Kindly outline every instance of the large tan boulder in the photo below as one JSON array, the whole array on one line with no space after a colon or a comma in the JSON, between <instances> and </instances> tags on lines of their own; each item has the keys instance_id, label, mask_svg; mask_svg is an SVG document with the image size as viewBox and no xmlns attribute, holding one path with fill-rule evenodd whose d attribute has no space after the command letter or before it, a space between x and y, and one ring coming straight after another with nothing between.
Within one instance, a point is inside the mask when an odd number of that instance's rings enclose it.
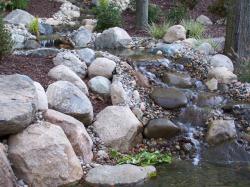
<instances>
[{"instance_id":1,"label":"large tan boulder","mask_svg":"<svg viewBox=\"0 0 250 187\"><path fill-rule=\"evenodd\" d=\"M164 42L168 43L172 43L179 40L185 40L186 38L186 29L181 25L175 25L171 27L170 27L165 35L163 39L164 41Z\"/></svg>"},{"instance_id":2,"label":"large tan boulder","mask_svg":"<svg viewBox=\"0 0 250 187\"><path fill-rule=\"evenodd\" d=\"M79 121L72 117L56 111L54 110L49 109L44 113L45 120L53 124L60 126L64 131L64 132L69 140L77 156L78 156L83 159L86 163L90 162L92 160L93 156L92 147L93 149L93 143L83 124Z\"/></svg>"},{"instance_id":3,"label":"large tan boulder","mask_svg":"<svg viewBox=\"0 0 250 187\"><path fill-rule=\"evenodd\" d=\"M223 67L215 67L217 68L213 68L208 71L208 78L212 79L213 78L217 79L218 81L218 83L223 83L227 84L232 82L233 81L237 80L237 75L236 75L229 70L227 69L229 68Z\"/></svg>"},{"instance_id":4,"label":"large tan boulder","mask_svg":"<svg viewBox=\"0 0 250 187\"><path fill-rule=\"evenodd\" d=\"M8 140L9 148L9 159L13 165L13 169L17 177L22 179L30 186L40 187L55 186L59 186L73 183L81 179L83 173L80 162L76 156L72 147L69 141L63 131L60 127L47 122L43 122L39 124L33 124L20 133L10 136Z\"/></svg>"},{"instance_id":5,"label":"large tan boulder","mask_svg":"<svg viewBox=\"0 0 250 187\"><path fill-rule=\"evenodd\" d=\"M117 106L108 106L96 116L96 120L94 124L93 125L95 130L106 146L110 147L119 151L124 152L128 151L136 140L139 134L140 136L141 125L140 121L139 121L130 109L129 107Z\"/></svg>"},{"instance_id":6,"label":"large tan boulder","mask_svg":"<svg viewBox=\"0 0 250 187\"><path fill-rule=\"evenodd\" d=\"M16 185L16 178L13 172L9 162L6 155L6 151L7 151L4 145L0 143L0 186L3 187L15 187Z\"/></svg>"}]
</instances>

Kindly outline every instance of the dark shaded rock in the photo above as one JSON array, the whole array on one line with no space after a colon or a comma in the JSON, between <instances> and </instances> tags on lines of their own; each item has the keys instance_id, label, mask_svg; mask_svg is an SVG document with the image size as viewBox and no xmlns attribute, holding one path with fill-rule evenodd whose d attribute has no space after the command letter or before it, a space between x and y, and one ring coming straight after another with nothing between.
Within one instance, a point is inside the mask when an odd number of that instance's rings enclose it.
<instances>
[{"instance_id":1,"label":"dark shaded rock","mask_svg":"<svg viewBox=\"0 0 250 187\"><path fill-rule=\"evenodd\" d=\"M180 127L179 127L169 120L164 118L160 118L158 119L154 119L149 122L144 130L144 136L147 138L171 138L179 134L181 131Z\"/></svg>"},{"instance_id":2,"label":"dark shaded rock","mask_svg":"<svg viewBox=\"0 0 250 187\"><path fill-rule=\"evenodd\" d=\"M192 86L191 77L187 74L177 73L178 72L174 73L168 73L164 74L162 80L163 78L163 82L167 83L167 84L181 88L190 88Z\"/></svg>"},{"instance_id":3,"label":"dark shaded rock","mask_svg":"<svg viewBox=\"0 0 250 187\"><path fill-rule=\"evenodd\" d=\"M203 92L199 94L197 99L196 100L197 105L201 107L214 107L219 105L223 103L224 100L223 97L213 93Z\"/></svg>"},{"instance_id":4,"label":"dark shaded rock","mask_svg":"<svg viewBox=\"0 0 250 187\"><path fill-rule=\"evenodd\" d=\"M24 47L26 49L36 49L40 47L40 44L35 40L27 40L26 42L25 40Z\"/></svg>"},{"instance_id":5,"label":"dark shaded rock","mask_svg":"<svg viewBox=\"0 0 250 187\"><path fill-rule=\"evenodd\" d=\"M45 35L49 35L53 33L53 27L51 25L44 23L39 23L39 30L40 34Z\"/></svg>"},{"instance_id":6,"label":"dark shaded rock","mask_svg":"<svg viewBox=\"0 0 250 187\"><path fill-rule=\"evenodd\" d=\"M173 109L181 107L186 106L187 102L188 102L187 98L182 92L175 88L165 88L155 87L153 91L150 95L155 102L162 107L168 109Z\"/></svg>"}]
</instances>

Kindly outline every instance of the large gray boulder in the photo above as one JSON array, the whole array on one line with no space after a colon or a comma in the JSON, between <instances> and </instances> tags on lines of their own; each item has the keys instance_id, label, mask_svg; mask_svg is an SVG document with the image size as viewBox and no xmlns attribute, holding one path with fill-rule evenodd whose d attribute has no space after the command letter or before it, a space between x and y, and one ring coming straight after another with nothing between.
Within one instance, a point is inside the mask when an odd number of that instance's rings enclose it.
<instances>
[{"instance_id":1,"label":"large gray boulder","mask_svg":"<svg viewBox=\"0 0 250 187\"><path fill-rule=\"evenodd\" d=\"M54 110L49 109L49 111L48 109L44 115L45 119L45 120L55 125L57 125L61 127L69 140L77 156L84 160L85 163L90 163L93 158L93 154L92 150L93 146L93 143L83 124L79 121L72 117L56 111Z\"/></svg>"},{"instance_id":2,"label":"large gray boulder","mask_svg":"<svg viewBox=\"0 0 250 187\"><path fill-rule=\"evenodd\" d=\"M113 81L111 85L111 100L113 105L122 105L126 104L127 100L127 95L125 91L121 82L119 81Z\"/></svg>"},{"instance_id":3,"label":"large gray boulder","mask_svg":"<svg viewBox=\"0 0 250 187\"><path fill-rule=\"evenodd\" d=\"M150 120L150 121L147 125L144 130L144 136L147 138L171 138L177 135L181 132L181 128L176 125L171 121L167 119L163 118L158 118L160 119L156 119Z\"/></svg>"},{"instance_id":4,"label":"large gray boulder","mask_svg":"<svg viewBox=\"0 0 250 187\"><path fill-rule=\"evenodd\" d=\"M211 19L204 15L201 15L197 17L196 20L197 22L202 24L203 25L208 26L213 24L213 21L212 23Z\"/></svg>"},{"instance_id":5,"label":"large gray boulder","mask_svg":"<svg viewBox=\"0 0 250 187\"><path fill-rule=\"evenodd\" d=\"M19 25L17 24L29 25L35 18L34 16L23 10L17 9L15 10L14 10L7 15L4 19L4 21L11 24L14 24Z\"/></svg>"},{"instance_id":6,"label":"large gray boulder","mask_svg":"<svg viewBox=\"0 0 250 187\"><path fill-rule=\"evenodd\" d=\"M75 46L80 48L87 47L87 45L91 42L92 38L92 33L87 29L82 28L77 31L73 33L72 38L72 39L75 44Z\"/></svg>"},{"instance_id":7,"label":"large gray boulder","mask_svg":"<svg viewBox=\"0 0 250 187\"><path fill-rule=\"evenodd\" d=\"M150 178L151 175L156 173L156 170L154 166L141 167L129 164L125 164L123 165L111 166L105 165L94 168L90 170L86 177L85 181L89 184L95 186L118 186L123 185L121 186L127 185L131 186L136 184L142 182L147 179Z\"/></svg>"},{"instance_id":8,"label":"large gray boulder","mask_svg":"<svg viewBox=\"0 0 250 187\"><path fill-rule=\"evenodd\" d=\"M58 186L71 184L81 179L83 173L80 162L76 156L72 147L69 141L61 128L55 125L45 122L40 123L42 124L35 124L31 125L22 132L15 135L10 136L8 140L9 150L9 159L13 165L13 169L18 178L22 179L30 186L44 187L47 186Z\"/></svg>"},{"instance_id":9,"label":"large gray boulder","mask_svg":"<svg viewBox=\"0 0 250 187\"><path fill-rule=\"evenodd\" d=\"M182 92L177 89L173 88L164 88L156 87L150 95L153 100L159 105L164 108L169 109L173 109L181 107L186 106L186 105L188 101L186 96Z\"/></svg>"},{"instance_id":10,"label":"large gray boulder","mask_svg":"<svg viewBox=\"0 0 250 187\"><path fill-rule=\"evenodd\" d=\"M57 55L53 60L53 62L55 66L60 65L64 65L68 67L77 74L80 78L84 78L86 76L87 72L87 67L84 61L83 63L77 56L70 52L61 52L57 54Z\"/></svg>"},{"instance_id":11,"label":"large gray boulder","mask_svg":"<svg viewBox=\"0 0 250 187\"><path fill-rule=\"evenodd\" d=\"M93 118L93 108L91 103L87 96L78 88L76 86L69 82L65 81L57 81L49 86L46 93L48 98L49 108L54 109L61 112L72 116L76 118L82 122L86 125L90 124L92 122Z\"/></svg>"},{"instance_id":12,"label":"large gray boulder","mask_svg":"<svg viewBox=\"0 0 250 187\"><path fill-rule=\"evenodd\" d=\"M81 49L76 51L81 61L84 61L88 66L94 61L95 57L95 51L89 48L83 48L85 49Z\"/></svg>"},{"instance_id":13,"label":"large gray boulder","mask_svg":"<svg viewBox=\"0 0 250 187\"><path fill-rule=\"evenodd\" d=\"M55 80L62 81L66 81L70 82L79 88L84 94L89 95L88 89L86 85L80 77L73 71L68 67L63 65L59 65L53 68L49 71L48 76Z\"/></svg>"},{"instance_id":14,"label":"large gray boulder","mask_svg":"<svg viewBox=\"0 0 250 187\"><path fill-rule=\"evenodd\" d=\"M216 68L217 67L224 67L228 69L229 71L233 72L234 70L234 66L232 60L228 57L224 55L220 54L218 54L214 55L210 60L210 63L212 67Z\"/></svg>"},{"instance_id":15,"label":"large gray boulder","mask_svg":"<svg viewBox=\"0 0 250 187\"><path fill-rule=\"evenodd\" d=\"M96 93L102 95L106 96L110 96L111 82L110 80L105 77L99 76L97 76L89 80L88 84L91 90Z\"/></svg>"},{"instance_id":16,"label":"large gray boulder","mask_svg":"<svg viewBox=\"0 0 250 187\"><path fill-rule=\"evenodd\" d=\"M12 134L17 133L27 127L35 118L35 114L38 109L38 98L36 90L32 80L28 77L23 75L16 74L14 75L0 75L0 132L0 136Z\"/></svg>"},{"instance_id":17,"label":"large gray boulder","mask_svg":"<svg viewBox=\"0 0 250 187\"><path fill-rule=\"evenodd\" d=\"M131 44L132 40L132 39L127 32L123 29L118 27L114 27L107 30L103 31L103 33L98 36L95 41L95 45L96 47L101 49L106 48L112 49L117 48L125 48L129 46Z\"/></svg>"},{"instance_id":18,"label":"large gray boulder","mask_svg":"<svg viewBox=\"0 0 250 187\"><path fill-rule=\"evenodd\" d=\"M172 43L179 40L185 40L186 38L186 29L181 25L175 25L171 27L170 27L166 33L163 38L164 42L168 43Z\"/></svg>"},{"instance_id":19,"label":"large gray boulder","mask_svg":"<svg viewBox=\"0 0 250 187\"><path fill-rule=\"evenodd\" d=\"M209 127L208 133L207 136L207 142L210 144L218 144L227 140L229 140L235 138L237 134L236 133L236 129L235 125L234 120L214 120L216 121L212 121Z\"/></svg>"},{"instance_id":20,"label":"large gray boulder","mask_svg":"<svg viewBox=\"0 0 250 187\"><path fill-rule=\"evenodd\" d=\"M0 143L0 175L0 186L5 187L16 187L16 178L12 170L10 163L7 158L7 151L4 145Z\"/></svg>"},{"instance_id":21,"label":"large gray boulder","mask_svg":"<svg viewBox=\"0 0 250 187\"><path fill-rule=\"evenodd\" d=\"M88 73L89 77L102 76L107 78L111 78L114 70L115 70L116 64L115 62L109 59L101 57L102 58L96 58L91 64L88 69Z\"/></svg>"},{"instance_id":22,"label":"large gray boulder","mask_svg":"<svg viewBox=\"0 0 250 187\"><path fill-rule=\"evenodd\" d=\"M140 134L141 124L140 122L133 113L130 109L129 107L117 106L108 106L96 116L96 120L93 125L95 130L100 138L102 139L105 145L112 148L122 152L125 152L129 150L139 134Z\"/></svg>"}]
</instances>

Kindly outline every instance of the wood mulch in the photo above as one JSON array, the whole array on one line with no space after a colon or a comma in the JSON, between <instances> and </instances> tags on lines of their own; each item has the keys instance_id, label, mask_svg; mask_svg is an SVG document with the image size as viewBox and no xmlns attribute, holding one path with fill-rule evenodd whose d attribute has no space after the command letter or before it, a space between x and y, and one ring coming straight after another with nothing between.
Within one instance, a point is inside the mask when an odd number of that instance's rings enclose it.
<instances>
[{"instance_id":1,"label":"wood mulch","mask_svg":"<svg viewBox=\"0 0 250 187\"><path fill-rule=\"evenodd\" d=\"M27 11L31 14L38 17L43 18L49 18L53 16L53 14L54 14L59 11L62 4L62 3L54 1L55 0L30 0L29 3L29 4L26 10Z\"/></svg>"},{"instance_id":2,"label":"wood mulch","mask_svg":"<svg viewBox=\"0 0 250 187\"><path fill-rule=\"evenodd\" d=\"M3 58L0 62L0 74L3 75L20 74L29 76L32 80L39 82L45 89L54 81L48 77L48 73L50 69L54 67L53 63L51 58L45 58L31 57L17 56L11 55Z\"/></svg>"}]
</instances>

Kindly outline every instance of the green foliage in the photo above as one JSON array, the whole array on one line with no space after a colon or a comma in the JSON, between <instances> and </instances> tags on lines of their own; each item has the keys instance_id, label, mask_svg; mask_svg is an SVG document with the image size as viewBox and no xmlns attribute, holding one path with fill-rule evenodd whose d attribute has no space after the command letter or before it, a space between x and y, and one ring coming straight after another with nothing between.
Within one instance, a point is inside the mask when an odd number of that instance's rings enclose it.
<instances>
[{"instance_id":1,"label":"green foliage","mask_svg":"<svg viewBox=\"0 0 250 187\"><path fill-rule=\"evenodd\" d=\"M227 16L226 15L225 0L218 0L216 1L211 5L208 7L208 10L212 13L219 16L223 17Z\"/></svg>"},{"instance_id":2,"label":"green foliage","mask_svg":"<svg viewBox=\"0 0 250 187\"><path fill-rule=\"evenodd\" d=\"M100 0L100 2L99 6L95 7L93 10L93 11L96 15L97 20L98 18L96 30L101 31L113 27L120 26L122 21L121 13L120 9L113 4L108 2L110 1L108 0Z\"/></svg>"},{"instance_id":3,"label":"green foliage","mask_svg":"<svg viewBox=\"0 0 250 187\"><path fill-rule=\"evenodd\" d=\"M151 23L159 21L159 19L163 14L162 10L158 5L154 4L149 4L148 11L148 17L149 23Z\"/></svg>"},{"instance_id":4,"label":"green foliage","mask_svg":"<svg viewBox=\"0 0 250 187\"><path fill-rule=\"evenodd\" d=\"M167 154L160 153L159 151L156 151L152 153L145 151L139 153L134 155L122 154L112 149L110 154L113 159L115 159L118 163L119 164L130 164L142 166L154 165L163 164L167 164L171 163L172 157Z\"/></svg>"},{"instance_id":5,"label":"green foliage","mask_svg":"<svg viewBox=\"0 0 250 187\"><path fill-rule=\"evenodd\" d=\"M183 25L186 29L189 35L189 38L201 39L203 36L205 29L205 27L201 24L195 21L191 20L182 20L181 25Z\"/></svg>"},{"instance_id":6,"label":"green foliage","mask_svg":"<svg viewBox=\"0 0 250 187\"><path fill-rule=\"evenodd\" d=\"M38 38L39 34L39 21L37 16L29 25L29 31L33 34L35 34Z\"/></svg>"},{"instance_id":7,"label":"green foliage","mask_svg":"<svg viewBox=\"0 0 250 187\"><path fill-rule=\"evenodd\" d=\"M12 0L13 8L16 9L26 9L28 5L28 0Z\"/></svg>"},{"instance_id":8,"label":"green foliage","mask_svg":"<svg viewBox=\"0 0 250 187\"><path fill-rule=\"evenodd\" d=\"M8 31L4 26L3 20L1 16L0 17L0 59L5 55L9 54L11 52L13 44L11 37L11 35Z\"/></svg>"},{"instance_id":9,"label":"green foliage","mask_svg":"<svg viewBox=\"0 0 250 187\"><path fill-rule=\"evenodd\" d=\"M158 25L154 23L152 23L149 27L148 32L150 35L156 39L162 39L169 28L171 24L169 22L165 22L162 24Z\"/></svg>"},{"instance_id":10,"label":"green foliage","mask_svg":"<svg viewBox=\"0 0 250 187\"><path fill-rule=\"evenodd\" d=\"M179 0L181 3L190 9L192 9L196 6L199 1L200 0Z\"/></svg>"},{"instance_id":11,"label":"green foliage","mask_svg":"<svg viewBox=\"0 0 250 187\"><path fill-rule=\"evenodd\" d=\"M171 9L170 10L168 13L167 17L168 19L169 20L174 23L178 23L185 18L186 18L187 14L187 8L183 5L177 5L177 6Z\"/></svg>"},{"instance_id":12,"label":"green foliage","mask_svg":"<svg viewBox=\"0 0 250 187\"><path fill-rule=\"evenodd\" d=\"M11 0L0 0L0 11L4 11L11 8L12 7L12 3Z\"/></svg>"}]
</instances>

